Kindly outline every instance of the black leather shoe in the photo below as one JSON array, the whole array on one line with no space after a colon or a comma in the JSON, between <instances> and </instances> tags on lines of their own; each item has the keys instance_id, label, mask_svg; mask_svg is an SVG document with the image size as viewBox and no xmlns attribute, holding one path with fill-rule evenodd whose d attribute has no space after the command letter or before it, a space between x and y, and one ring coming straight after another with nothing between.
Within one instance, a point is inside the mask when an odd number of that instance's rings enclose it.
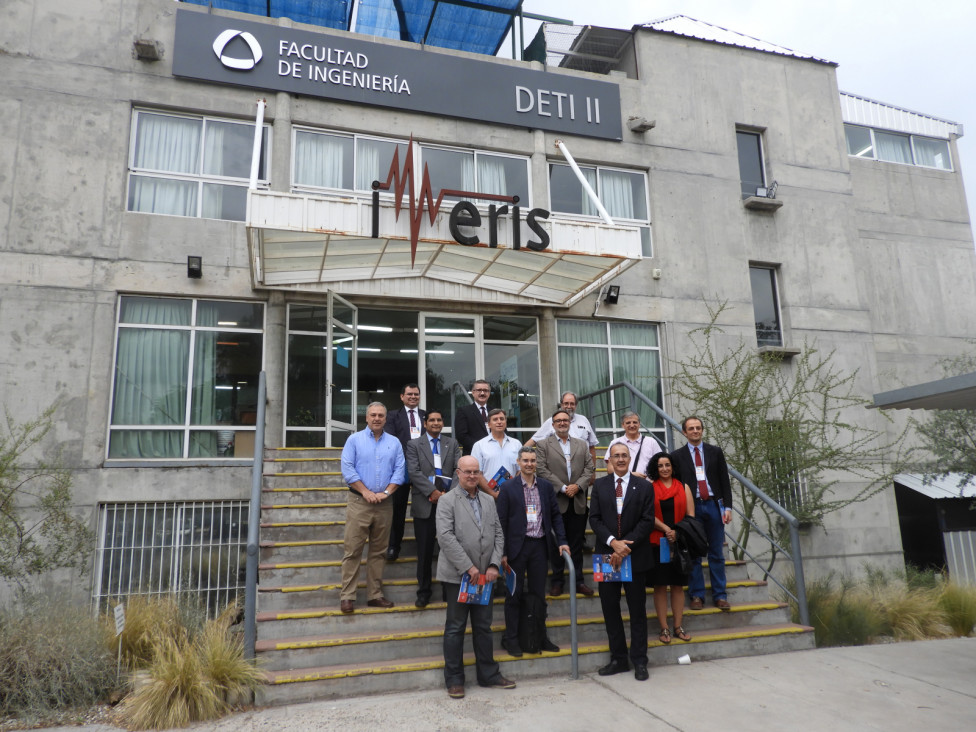
<instances>
[{"instance_id":1,"label":"black leather shoe","mask_svg":"<svg viewBox=\"0 0 976 732\"><path fill-rule=\"evenodd\" d=\"M550 592L550 596L556 597L562 595L564 591L564 582L553 581Z\"/></svg>"},{"instance_id":2,"label":"black leather shoe","mask_svg":"<svg viewBox=\"0 0 976 732\"><path fill-rule=\"evenodd\" d=\"M641 681L647 680L649 678L649 674L646 665L635 665L635 670L634 675L636 680Z\"/></svg>"},{"instance_id":3,"label":"black leather shoe","mask_svg":"<svg viewBox=\"0 0 976 732\"><path fill-rule=\"evenodd\" d=\"M392 547L388 547L386 554L386 561L395 561L399 556L399 549Z\"/></svg>"},{"instance_id":4,"label":"black leather shoe","mask_svg":"<svg viewBox=\"0 0 976 732\"><path fill-rule=\"evenodd\" d=\"M628 671L631 668L627 662L612 661L597 671L600 676L609 676Z\"/></svg>"},{"instance_id":5,"label":"black leather shoe","mask_svg":"<svg viewBox=\"0 0 976 732\"><path fill-rule=\"evenodd\" d=\"M545 652L549 652L554 653L559 652L560 648L550 640L546 638L541 645L541 650Z\"/></svg>"},{"instance_id":6,"label":"black leather shoe","mask_svg":"<svg viewBox=\"0 0 976 732\"><path fill-rule=\"evenodd\" d=\"M503 640L501 643L501 647L510 655L514 657L523 657L523 652L518 642L507 642Z\"/></svg>"},{"instance_id":7,"label":"black leather shoe","mask_svg":"<svg viewBox=\"0 0 976 732\"><path fill-rule=\"evenodd\" d=\"M430 597L418 596L414 603L417 608L424 608L430 603Z\"/></svg>"}]
</instances>

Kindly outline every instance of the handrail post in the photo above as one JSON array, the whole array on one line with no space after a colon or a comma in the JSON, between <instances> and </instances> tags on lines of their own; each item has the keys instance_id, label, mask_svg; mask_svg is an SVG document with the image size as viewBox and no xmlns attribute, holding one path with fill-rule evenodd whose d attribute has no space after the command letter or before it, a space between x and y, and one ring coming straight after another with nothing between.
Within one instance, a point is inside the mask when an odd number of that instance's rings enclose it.
<instances>
[{"instance_id":1,"label":"handrail post","mask_svg":"<svg viewBox=\"0 0 976 732\"><path fill-rule=\"evenodd\" d=\"M570 590L570 600L571 643L571 679L575 680L579 679L578 640L577 609L577 594L575 590ZM562 556L568 566L567 571L569 577L575 577L575 567L571 556L568 552L563 551Z\"/></svg>"},{"instance_id":2,"label":"handrail post","mask_svg":"<svg viewBox=\"0 0 976 732\"><path fill-rule=\"evenodd\" d=\"M246 572L244 622L244 635L245 657L252 660L255 656L256 632L256 599L259 556L260 502L263 474L263 454L265 437L266 387L266 373L262 370L259 375L255 442L252 469L252 481L248 520L248 527L246 551Z\"/></svg>"},{"instance_id":3,"label":"handrail post","mask_svg":"<svg viewBox=\"0 0 976 732\"><path fill-rule=\"evenodd\" d=\"M800 623L806 626L810 626L809 612L805 588L805 581L800 546L800 538L798 526L798 521L789 522L790 528L791 541L793 549L792 554L794 566L794 576L795 588L797 599Z\"/></svg>"}]
</instances>

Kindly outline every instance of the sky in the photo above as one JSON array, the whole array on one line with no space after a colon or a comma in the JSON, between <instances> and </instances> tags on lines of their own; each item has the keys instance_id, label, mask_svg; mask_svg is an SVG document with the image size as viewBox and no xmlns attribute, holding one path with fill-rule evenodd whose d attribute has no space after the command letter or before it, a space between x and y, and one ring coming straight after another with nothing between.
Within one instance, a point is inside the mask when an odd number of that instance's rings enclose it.
<instances>
[{"instance_id":1,"label":"sky","mask_svg":"<svg viewBox=\"0 0 976 732\"><path fill-rule=\"evenodd\" d=\"M976 3L972 0L931 0L925 4L914 0L605 0L524 0L523 11L586 24L623 29L673 15L681 14L839 64L837 71L839 90L965 125L964 136L957 142L971 217L976 213L976 39ZM534 36L538 22L525 21L527 42ZM510 52L510 42L505 42L502 53Z\"/></svg>"}]
</instances>

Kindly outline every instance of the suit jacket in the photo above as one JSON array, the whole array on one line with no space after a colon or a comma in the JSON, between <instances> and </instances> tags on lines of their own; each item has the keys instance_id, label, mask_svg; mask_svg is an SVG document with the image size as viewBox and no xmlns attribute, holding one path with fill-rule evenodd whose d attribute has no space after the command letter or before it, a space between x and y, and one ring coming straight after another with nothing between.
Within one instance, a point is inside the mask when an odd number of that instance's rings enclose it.
<instances>
[{"instance_id":1,"label":"suit jacket","mask_svg":"<svg viewBox=\"0 0 976 732\"><path fill-rule=\"evenodd\" d=\"M570 459L571 473L567 474L565 457L558 437L551 435L536 445L537 461L537 475L551 483L561 512L565 513L570 508L570 498L561 491L562 486L574 483L579 484L580 490L572 500L572 506L576 514L581 515L586 514L588 490L594 478L595 468L589 447L585 441L578 438L570 437Z\"/></svg>"},{"instance_id":2,"label":"suit jacket","mask_svg":"<svg viewBox=\"0 0 976 732\"><path fill-rule=\"evenodd\" d=\"M470 455L474 444L488 435L488 429L481 415L479 407L475 404L467 404L455 412L455 423L453 427L453 436L462 447L464 455ZM487 406L485 410L490 411Z\"/></svg>"},{"instance_id":3,"label":"suit jacket","mask_svg":"<svg viewBox=\"0 0 976 732\"><path fill-rule=\"evenodd\" d=\"M428 435L424 435L408 442L405 451L405 457L408 474L411 485L411 513L415 518L428 519L434 506L428 499L435 487L429 479L435 472L434 459ZM461 450L456 440L442 434L439 439L439 452L441 456L442 472L449 486L455 473L457 462L461 455ZM435 488L446 493L449 487L441 485Z\"/></svg>"},{"instance_id":4,"label":"suit jacket","mask_svg":"<svg viewBox=\"0 0 976 732\"><path fill-rule=\"evenodd\" d=\"M462 574L467 572L473 565L482 573L486 573L489 564L500 568L504 545L504 537L493 498L479 490L476 495L480 503L482 522L479 528L465 489L457 485L438 500L436 516L437 537L440 548L436 574L437 581L458 584Z\"/></svg>"},{"instance_id":5,"label":"suit jacket","mask_svg":"<svg viewBox=\"0 0 976 732\"><path fill-rule=\"evenodd\" d=\"M510 562L518 557L525 540L527 528L526 503L521 477L517 476L499 485L499 495L495 502L505 539L504 554ZM544 537L550 537L554 532L557 546L568 544L560 511L556 501L552 486L549 482L537 477L536 486L540 496L540 509Z\"/></svg>"},{"instance_id":6,"label":"suit jacket","mask_svg":"<svg viewBox=\"0 0 976 732\"><path fill-rule=\"evenodd\" d=\"M613 553L607 542L611 535L618 539L634 541L630 546L633 572L645 572L652 568L654 560L649 538L654 525L654 493L652 483L631 474L629 483L626 487L621 515L621 532L617 528L617 517L615 484L617 476L612 472L594 482L589 521L596 536L595 554Z\"/></svg>"},{"instance_id":7,"label":"suit jacket","mask_svg":"<svg viewBox=\"0 0 976 732\"><path fill-rule=\"evenodd\" d=\"M389 413L386 423L383 430L393 435L400 441L402 447L405 450L407 444L411 439L409 419L405 406ZM423 422L426 417L426 411L418 407L417 411L419 415L419 427L421 431L421 435L425 434L425 430L423 426Z\"/></svg>"},{"instance_id":8,"label":"suit jacket","mask_svg":"<svg viewBox=\"0 0 976 732\"><path fill-rule=\"evenodd\" d=\"M723 451L718 447L709 443L701 442L706 477L714 498L721 498L725 508L730 509L732 505L732 493L727 464ZM672 452L670 456L672 463L677 468L677 477L691 488L693 496L698 497L698 491L695 468L693 457L686 444Z\"/></svg>"}]
</instances>

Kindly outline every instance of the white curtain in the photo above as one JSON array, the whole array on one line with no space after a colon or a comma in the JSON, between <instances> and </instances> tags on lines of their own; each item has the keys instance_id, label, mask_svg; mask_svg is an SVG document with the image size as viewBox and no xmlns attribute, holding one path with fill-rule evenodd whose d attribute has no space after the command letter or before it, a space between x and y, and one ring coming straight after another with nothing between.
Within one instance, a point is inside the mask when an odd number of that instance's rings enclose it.
<instances>
[{"instance_id":1,"label":"white curtain","mask_svg":"<svg viewBox=\"0 0 976 732\"><path fill-rule=\"evenodd\" d=\"M192 174L198 174L200 167L200 154L201 120L144 113L139 113L133 167L137 169ZM129 210L134 211L196 217L198 185L194 182L151 177L134 174L130 177Z\"/></svg>"},{"instance_id":2,"label":"white curtain","mask_svg":"<svg viewBox=\"0 0 976 732\"><path fill-rule=\"evenodd\" d=\"M510 193L506 178L506 170L502 160L488 155L482 155L478 157L479 192L488 194L503 195Z\"/></svg>"},{"instance_id":3,"label":"white curtain","mask_svg":"<svg viewBox=\"0 0 976 732\"><path fill-rule=\"evenodd\" d=\"M631 219L637 218L635 211L631 176L626 173L603 170L600 175L601 185L601 199L604 206L612 217Z\"/></svg>"},{"instance_id":4,"label":"white curtain","mask_svg":"<svg viewBox=\"0 0 976 732\"><path fill-rule=\"evenodd\" d=\"M315 133L298 132L296 136L295 163L295 184L329 188L342 188L344 179L345 149L352 143L351 139Z\"/></svg>"},{"instance_id":5,"label":"white curtain","mask_svg":"<svg viewBox=\"0 0 976 732\"><path fill-rule=\"evenodd\" d=\"M912 164L912 159L911 150L909 140L907 136L876 132L875 135L878 151L879 159L890 162Z\"/></svg>"}]
</instances>

